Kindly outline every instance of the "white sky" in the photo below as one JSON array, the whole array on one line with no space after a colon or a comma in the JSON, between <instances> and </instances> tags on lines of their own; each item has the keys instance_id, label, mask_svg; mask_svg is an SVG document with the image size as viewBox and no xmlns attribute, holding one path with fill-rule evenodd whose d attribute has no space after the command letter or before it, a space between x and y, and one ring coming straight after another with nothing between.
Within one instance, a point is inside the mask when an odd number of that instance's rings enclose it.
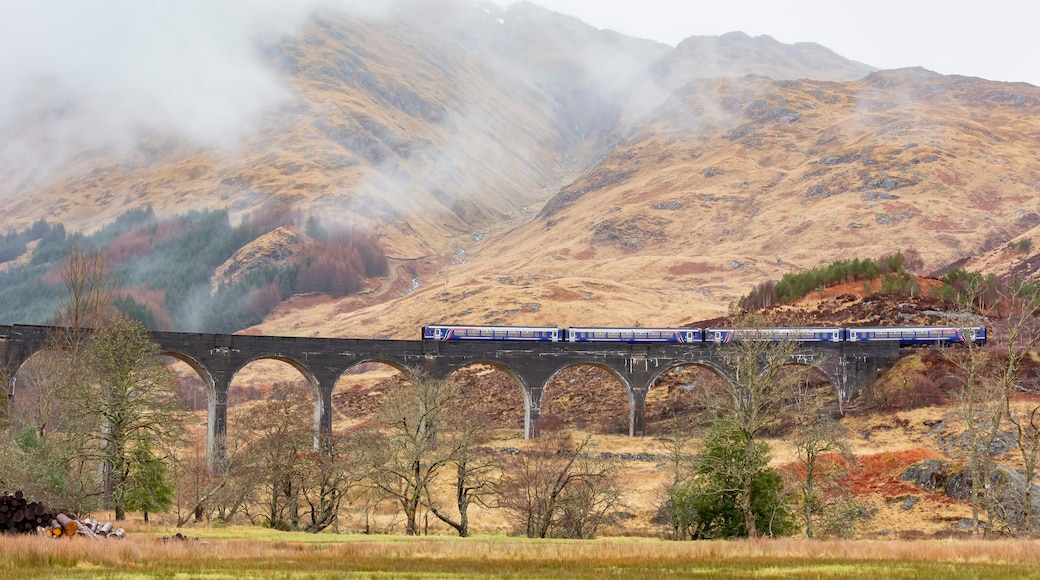
<instances>
[{"instance_id":1,"label":"white sky","mask_svg":"<svg viewBox=\"0 0 1040 580\"><path fill-rule=\"evenodd\" d=\"M717 35L739 30L753 36L766 34L783 43L816 42L847 58L883 69L920 66L942 74L958 74L1002 81L1025 82L1040 86L1040 2L1033 0L710 0L529 0L536 5L576 17L593 26L674 45L690 35ZM493 0L507 6L514 0Z\"/></svg>"}]
</instances>

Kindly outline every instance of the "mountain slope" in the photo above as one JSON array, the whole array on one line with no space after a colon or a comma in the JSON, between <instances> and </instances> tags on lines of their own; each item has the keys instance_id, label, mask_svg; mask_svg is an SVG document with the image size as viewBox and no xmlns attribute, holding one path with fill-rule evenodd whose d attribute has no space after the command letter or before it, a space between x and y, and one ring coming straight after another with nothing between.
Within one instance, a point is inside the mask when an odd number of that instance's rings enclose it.
<instances>
[{"instance_id":1,"label":"mountain slope","mask_svg":"<svg viewBox=\"0 0 1040 580\"><path fill-rule=\"evenodd\" d=\"M161 216L201 208L227 208L236 219L267 205L290 206L300 213L374 230L394 262L394 273L376 297L292 300L255 332L410 338L424 322L535 324L681 324L718 315L757 282L840 258L867 257L914 247L934 270L999 247L1038 226L1037 87L934 74L920 69L876 72L814 44L783 45L772 39L735 33L716 38L691 38L675 48L611 33L524 2L503 9L491 4L438 0L400 2L381 19L328 11L315 14L301 32L260 43L265 63L284 80L287 96L237 149L206 148L169 135L146 134L127 155L104 149L80 150L47 179L29 166L0 171L5 227L24 227L43 216L66 222L72 230L94 230L129 209L150 204ZM51 112L54 123L77 113L72 107Z\"/></svg>"},{"instance_id":2,"label":"mountain slope","mask_svg":"<svg viewBox=\"0 0 1040 580\"><path fill-rule=\"evenodd\" d=\"M912 70L878 72L855 82L777 81L759 77L697 82L677 91L675 99L657 109L640 130L617 145L601 163L561 189L532 219L474 244L465 255L466 262L447 267L421 291L381 308L342 315L323 324L323 331L335 335L359 333L407 337L420 323L434 321L518 324L681 324L718 315L759 281L844 258L873 257L912 247L920 252L929 272L1000 246L1040 224L1037 192L1040 185L1040 164L1033 150L1040 128L1035 115L1040 89ZM281 331L277 317L264 330Z\"/></svg>"}]
</instances>

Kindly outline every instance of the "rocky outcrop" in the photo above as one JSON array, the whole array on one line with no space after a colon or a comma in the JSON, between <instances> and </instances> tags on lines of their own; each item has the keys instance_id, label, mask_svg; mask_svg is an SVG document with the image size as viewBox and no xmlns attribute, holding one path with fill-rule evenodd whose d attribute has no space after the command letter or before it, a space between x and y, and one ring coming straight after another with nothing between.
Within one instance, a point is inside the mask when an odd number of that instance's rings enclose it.
<instances>
[{"instance_id":1,"label":"rocky outcrop","mask_svg":"<svg viewBox=\"0 0 1040 580\"><path fill-rule=\"evenodd\" d=\"M296 257L305 253L314 242L309 237L293 228L282 226L258 238L240 249L230 258L218 267L211 278L211 285L214 292L222 285L230 285L250 273L261 268L284 265Z\"/></svg>"},{"instance_id":2,"label":"rocky outcrop","mask_svg":"<svg viewBox=\"0 0 1040 580\"><path fill-rule=\"evenodd\" d=\"M1040 514L1040 485L1028 482L1032 489L1032 521L1027 523L1023 504L1027 482L1024 474L1000 464L991 463L992 475L982 494L982 502L989 516L995 518L997 522L987 522L989 526L997 525L1012 530L1031 534L1040 531L1040 518L1035 514ZM949 498L969 502L975 483L966 465L937 459L928 459L917 463L906 469L901 476L901 480L910 482L924 490L943 493Z\"/></svg>"}]
</instances>

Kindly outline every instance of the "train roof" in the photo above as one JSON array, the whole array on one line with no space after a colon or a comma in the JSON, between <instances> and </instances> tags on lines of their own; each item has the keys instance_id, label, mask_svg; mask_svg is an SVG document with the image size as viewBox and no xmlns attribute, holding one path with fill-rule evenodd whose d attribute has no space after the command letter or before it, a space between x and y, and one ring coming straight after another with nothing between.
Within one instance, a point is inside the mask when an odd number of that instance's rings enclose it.
<instances>
[{"instance_id":1,"label":"train roof","mask_svg":"<svg viewBox=\"0 0 1040 580\"><path fill-rule=\"evenodd\" d=\"M437 327L446 328L466 328L489 329L519 329L542 330L560 330L560 327L552 326L523 326L501 325L482 325L460 324L429 324L424 326L424 328L433 328Z\"/></svg>"},{"instance_id":2,"label":"train roof","mask_svg":"<svg viewBox=\"0 0 1040 580\"><path fill-rule=\"evenodd\" d=\"M831 326L805 326L801 327L710 327L705 330L746 330L750 331L771 330L791 331L794 330L800 331L837 330L841 330L843 327Z\"/></svg>"},{"instance_id":3,"label":"train roof","mask_svg":"<svg viewBox=\"0 0 1040 580\"><path fill-rule=\"evenodd\" d=\"M703 329L696 327L609 327L575 326L571 326L567 329L574 330L599 330L608 331L612 330L651 331L657 330L678 331L698 331Z\"/></svg>"},{"instance_id":4,"label":"train roof","mask_svg":"<svg viewBox=\"0 0 1040 580\"><path fill-rule=\"evenodd\" d=\"M853 326L847 327L851 330L913 330L917 329L932 330L942 330L951 329L955 330L984 328L983 326L977 325L966 326L950 325L928 325L916 326L896 325L894 326Z\"/></svg>"}]
</instances>

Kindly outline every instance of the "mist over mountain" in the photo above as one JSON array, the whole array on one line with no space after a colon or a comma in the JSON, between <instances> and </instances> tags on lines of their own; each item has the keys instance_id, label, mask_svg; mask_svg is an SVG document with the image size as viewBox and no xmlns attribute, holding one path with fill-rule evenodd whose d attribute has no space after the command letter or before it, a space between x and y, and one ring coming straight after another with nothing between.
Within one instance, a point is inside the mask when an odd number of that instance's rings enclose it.
<instances>
[{"instance_id":1,"label":"mist over mountain","mask_svg":"<svg viewBox=\"0 0 1040 580\"><path fill-rule=\"evenodd\" d=\"M737 32L717 37L691 37L675 48L602 30L523 1L509 6L459 0L393 2L374 9L350 2L283 7L275 3L179 3L158 13L137 3L112 2L96 10L77 6L56 17L54 32L35 39L7 18L5 43L21 43L33 58L0 61L0 109L0 186L4 228L23 229L43 217L75 231L94 231L134 208L151 207L159 217L203 209L226 210L235 221L273 205L375 233L392 261L391 273L375 296L288 300L254 332L411 338L424 322L535 324L682 324L721 312L757 282L837 258L871 257L911 247L920 251L930 271L975 258L996 269L1029 262L1031 253L999 253L1040 225L1037 202L1040 173L1037 87L936 74L919 68L880 72L812 43L786 44Z\"/></svg>"}]
</instances>

